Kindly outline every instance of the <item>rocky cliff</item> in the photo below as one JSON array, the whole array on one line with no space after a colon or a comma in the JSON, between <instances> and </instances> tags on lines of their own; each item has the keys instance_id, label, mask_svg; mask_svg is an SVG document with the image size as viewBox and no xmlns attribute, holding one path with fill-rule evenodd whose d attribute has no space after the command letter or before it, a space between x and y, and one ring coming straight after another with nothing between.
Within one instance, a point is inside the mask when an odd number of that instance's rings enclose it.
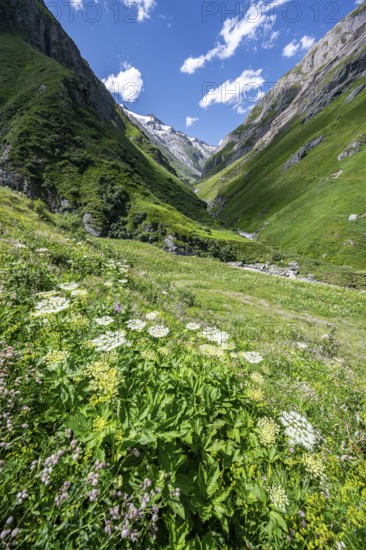
<instances>
[{"instance_id":1,"label":"rocky cliff","mask_svg":"<svg viewBox=\"0 0 366 550\"><path fill-rule=\"evenodd\" d=\"M352 83L366 74L366 4L364 3L338 24L310 49L306 56L290 71L280 79L270 92L257 103L243 124L225 138L216 154L206 163L205 172L214 173L235 161L253 149L263 148L296 117L300 115L303 124L322 110L336 98L344 93ZM362 87L352 92L357 95L363 88Z\"/></svg>"}]
</instances>

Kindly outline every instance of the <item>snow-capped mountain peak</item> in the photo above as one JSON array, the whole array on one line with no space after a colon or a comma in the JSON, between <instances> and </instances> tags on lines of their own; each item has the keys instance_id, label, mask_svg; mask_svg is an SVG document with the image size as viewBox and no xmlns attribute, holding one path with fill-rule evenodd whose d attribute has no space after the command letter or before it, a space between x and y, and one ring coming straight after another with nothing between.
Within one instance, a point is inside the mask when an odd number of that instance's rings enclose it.
<instances>
[{"instance_id":1,"label":"snow-capped mountain peak","mask_svg":"<svg viewBox=\"0 0 366 550\"><path fill-rule=\"evenodd\" d=\"M154 114L142 115L129 111L125 106L121 105L124 111L130 120L142 128L152 140L167 148L173 156L186 166L192 170L192 174L198 177L202 174L202 170L208 158L215 153L218 147L209 145L196 137L191 137L182 132L177 130L161 121Z\"/></svg>"}]
</instances>

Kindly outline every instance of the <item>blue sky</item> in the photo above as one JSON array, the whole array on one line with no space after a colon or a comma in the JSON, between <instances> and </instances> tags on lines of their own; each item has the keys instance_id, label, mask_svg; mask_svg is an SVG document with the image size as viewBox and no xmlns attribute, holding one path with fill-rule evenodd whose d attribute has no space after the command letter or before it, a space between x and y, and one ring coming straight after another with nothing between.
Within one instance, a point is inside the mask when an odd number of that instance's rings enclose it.
<instances>
[{"instance_id":1,"label":"blue sky","mask_svg":"<svg viewBox=\"0 0 366 550\"><path fill-rule=\"evenodd\" d=\"M354 0L331 1L327 0L261 0L251 1L225 0L203 1L193 0L45 0L46 4L76 43L84 57L99 78L104 80L117 100L139 114L154 114L166 123L215 145L243 121L254 101L300 60L309 48L359 3Z\"/></svg>"}]
</instances>

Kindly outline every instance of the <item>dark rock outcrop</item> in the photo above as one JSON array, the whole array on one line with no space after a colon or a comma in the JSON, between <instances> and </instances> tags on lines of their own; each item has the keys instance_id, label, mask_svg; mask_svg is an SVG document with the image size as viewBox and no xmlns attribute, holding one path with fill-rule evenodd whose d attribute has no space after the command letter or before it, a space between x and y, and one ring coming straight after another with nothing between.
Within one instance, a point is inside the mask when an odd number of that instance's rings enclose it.
<instances>
[{"instance_id":1,"label":"dark rock outcrop","mask_svg":"<svg viewBox=\"0 0 366 550\"><path fill-rule=\"evenodd\" d=\"M286 171L293 166L299 163L308 153L310 151L315 148L325 139L323 135L317 138L312 140L299 149L295 154L290 157L284 166L284 171Z\"/></svg>"}]
</instances>

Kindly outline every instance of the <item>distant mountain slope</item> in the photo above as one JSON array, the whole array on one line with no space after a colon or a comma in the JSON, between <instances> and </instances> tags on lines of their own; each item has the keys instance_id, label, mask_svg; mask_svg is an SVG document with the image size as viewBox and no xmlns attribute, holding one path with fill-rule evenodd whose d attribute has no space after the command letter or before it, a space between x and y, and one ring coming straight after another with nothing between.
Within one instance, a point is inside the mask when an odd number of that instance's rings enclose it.
<instances>
[{"instance_id":1,"label":"distant mountain slope","mask_svg":"<svg viewBox=\"0 0 366 550\"><path fill-rule=\"evenodd\" d=\"M201 176L204 165L208 158L216 151L217 147L209 145L196 137L191 137L182 132L176 130L172 127L164 123L153 115L149 115L143 116L129 111L126 107L122 107L128 117L147 133L148 137L156 144L162 147L162 151L179 173L191 179L196 179Z\"/></svg>"},{"instance_id":2,"label":"distant mountain slope","mask_svg":"<svg viewBox=\"0 0 366 550\"><path fill-rule=\"evenodd\" d=\"M173 174L170 166L162 167L136 147L125 133L130 122L118 107L105 87L95 76L75 45L41 0L0 0L0 183L21 191L34 198L39 197L46 201L53 211L78 212L83 216L86 229L98 235L129 236L140 233L142 222L148 227L148 238L153 239L154 231L161 231L164 224L183 228L196 223L191 221L210 222L204 203Z\"/></svg>"},{"instance_id":3,"label":"distant mountain slope","mask_svg":"<svg viewBox=\"0 0 366 550\"><path fill-rule=\"evenodd\" d=\"M228 136L223 148L211 161L211 170L217 174L200 181L198 194L208 202L211 212L231 226L253 234L256 240L267 245L274 245L314 257L323 257L332 262L366 269L366 78L366 4L364 3L341 22L316 45L295 68L278 82L273 91L257 105L241 127Z\"/></svg>"},{"instance_id":4,"label":"distant mountain slope","mask_svg":"<svg viewBox=\"0 0 366 550\"><path fill-rule=\"evenodd\" d=\"M312 47L302 60L290 71L281 78L270 92L259 101L242 124L224 139L215 155L210 158L205 168L206 173L214 173L227 166L253 149L262 148L290 123L295 116L301 116L304 123L318 113L340 95L358 78L366 74L366 4L364 3L327 33L325 37Z\"/></svg>"}]
</instances>

